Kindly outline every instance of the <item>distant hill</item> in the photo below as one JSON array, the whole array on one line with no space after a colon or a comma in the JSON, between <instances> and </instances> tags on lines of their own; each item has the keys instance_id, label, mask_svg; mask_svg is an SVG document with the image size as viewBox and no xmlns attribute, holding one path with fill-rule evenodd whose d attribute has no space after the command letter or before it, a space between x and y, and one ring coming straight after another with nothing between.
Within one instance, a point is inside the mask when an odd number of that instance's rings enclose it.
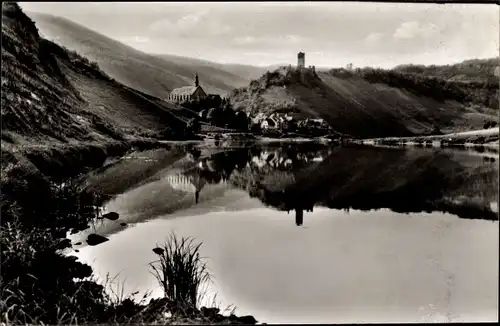
<instances>
[{"instance_id":1,"label":"distant hill","mask_svg":"<svg viewBox=\"0 0 500 326\"><path fill-rule=\"evenodd\" d=\"M2 83L1 103L2 173L4 167L24 160L23 154L38 153L50 160L49 151L71 152L79 163L81 159L75 147L93 146L104 148L110 144L118 144L157 136L161 130L167 127L176 128L183 126L185 122L172 113L175 108L169 104L119 83L111 78L98 68L97 64L48 40L41 38L34 23L22 11L17 3L2 3Z\"/></svg>"},{"instance_id":2,"label":"distant hill","mask_svg":"<svg viewBox=\"0 0 500 326\"><path fill-rule=\"evenodd\" d=\"M439 84L438 88L448 92L455 97L461 97L461 100L489 107L493 109L499 109L500 90L499 86L500 70L500 58L493 58L489 59L481 59L467 60L457 64L441 66L429 66L407 65L399 66L386 73L394 75L399 73L398 79L404 78L416 84L423 85L427 84L431 88L437 88L433 84Z\"/></svg>"},{"instance_id":3,"label":"distant hill","mask_svg":"<svg viewBox=\"0 0 500 326\"><path fill-rule=\"evenodd\" d=\"M246 86L251 80L259 77L268 70L274 70L276 67L261 67L239 64L223 64L201 59L165 54L155 54L155 56L159 57L169 62L184 66L188 66L194 69L199 69L196 71L206 71L206 73L212 73L211 77L224 78L228 78L227 81L235 88ZM231 75L221 74L222 71L230 74Z\"/></svg>"},{"instance_id":4,"label":"distant hill","mask_svg":"<svg viewBox=\"0 0 500 326\"><path fill-rule=\"evenodd\" d=\"M123 84L151 95L164 99L172 89L192 84L194 73L199 72L201 85L208 93L226 94L235 88L247 85L249 81L264 72L263 68L241 65L225 65L207 61L170 55L153 55L142 52L67 19L50 15L30 12L29 16L34 20L41 33L48 39L77 52L92 61L97 62L100 68L110 76Z\"/></svg>"},{"instance_id":5,"label":"distant hill","mask_svg":"<svg viewBox=\"0 0 500 326\"><path fill-rule=\"evenodd\" d=\"M498 76L495 76L495 69L500 69L500 57L495 58L485 59L478 59L466 60L460 63L449 65L440 66L432 65L428 66L420 65L400 65L391 70L405 73L417 74L429 77L436 77L452 81L471 82L481 82L498 83Z\"/></svg>"},{"instance_id":6,"label":"distant hill","mask_svg":"<svg viewBox=\"0 0 500 326\"><path fill-rule=\"evenodd\" d=\"M287 67L283 67L274 71L264 74L260 79L252 81L248 87L237 89L231 93L231 102L236 109L243 109L252 114L259 112L299 112L306 116L323 118L338 132L358 137L404 136L430 134L438 128L443 132L467 131L473 129L481 129L486 121L498 121L497 111L493 110L481 105L472 105L463 98L444 98L403 86L391 84L381 77L377 79L341 69L313 72L307 69L302 72Z\"/></svg>"}]
</instances>

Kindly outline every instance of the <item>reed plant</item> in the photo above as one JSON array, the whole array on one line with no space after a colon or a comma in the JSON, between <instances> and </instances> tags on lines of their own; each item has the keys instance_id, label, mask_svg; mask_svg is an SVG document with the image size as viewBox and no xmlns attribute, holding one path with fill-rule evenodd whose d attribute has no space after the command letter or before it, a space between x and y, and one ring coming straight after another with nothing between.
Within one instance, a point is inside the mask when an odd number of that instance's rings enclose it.
<instances>
[{"instance_id":1,"label":"reed plant","mask_svg":"<svg viewBox=\"0 0 500 326\"><path fill-rule=\"evenodd\" d=\"M159 259L150 264L151 271L164 291L164 296L170 306L170 310L172 314L187 314L196 311L207 292L207 288L211 281L211 275L207 267L206 261L200 254L200 248L202 243L195 243L194 239L190 237L178 237L175 233L171 233L166 239L163 245L152 250L158 255Z\"/></svg>"}]
</instances>

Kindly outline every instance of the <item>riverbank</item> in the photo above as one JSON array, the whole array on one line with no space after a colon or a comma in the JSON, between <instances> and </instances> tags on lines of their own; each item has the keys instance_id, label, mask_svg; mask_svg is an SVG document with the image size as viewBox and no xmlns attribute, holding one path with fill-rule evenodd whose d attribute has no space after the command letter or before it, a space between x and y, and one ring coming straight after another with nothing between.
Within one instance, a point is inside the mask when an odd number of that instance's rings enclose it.
<instances>
[{"instance_id":1,"label":"riverbank","mask_svg":"<svg viewBox=\"0 0 500 326\"><path fill-rule=\"evenodd\" d=\"M499 135L500 131L498 127L497 128L493 128L441 135L418 136L408 137L393 137L377 138L357 140L351 140L351 142L369 145L409 146L426 147L439 147L486 148L498 151L499 143Z\"/></svg>"},{"instance_id":2,"label":"riverbank","mask_svg":"<svg viewBox=\"0 0 500 326\"><path fill-rule=\"evenodd\" d=\"M79 262L76 257L64 255L65 251L73 246L65 235L86 229L91 221L95 220L101 213L99 208L106 199L102 195L82 186L81 177L89 171L103 168L116 170L115 177L120 178L118 159L132 152L160 148L164 148L167 155L165 159L174 154L176 146L163 143L154 139L131 139L127 141L113 141L106 143L53 143L16 145L2 142L2 207L2 221L0 232L2 263L2 277L0 310L7 313L1 315L1 322L7 324L58 324L89 323L116 323L133 322L144 323L213 324L256 324L255 318L248 316L238 317L233 314L223 317L215 307L190 308L189 314L183 313L167 316L168 308L163 299L152 299L148 304L144 299L137 301L132 298L113 298L106 290L107 285L97 281L90 266ZM132 175L130 184L136 179Z\"/></svg>"}]
</instances>

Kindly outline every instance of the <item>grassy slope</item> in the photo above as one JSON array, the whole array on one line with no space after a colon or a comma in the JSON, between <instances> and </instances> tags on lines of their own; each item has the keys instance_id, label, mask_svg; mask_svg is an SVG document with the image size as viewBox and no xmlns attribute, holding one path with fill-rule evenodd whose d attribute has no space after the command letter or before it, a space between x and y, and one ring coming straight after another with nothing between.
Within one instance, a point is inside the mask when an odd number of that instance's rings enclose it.
<instances>
[{"instance_id":1,"label":"grassy slope","mask_svg":"<svg viewBox=\"0 0 500 326\"><path fill-rule=\"evenodd\" d=\"M98 63L100 68L116 80L135 89L160 98L165 98L171 89L192 84L194 73L199 72L201 86L209 93L225 94L235 88L248 84L250 78L263 72L260 68L240 65L230 65L226 66L205 61L174 56L146 54L64 18L38 13L28 13L45 37L72 50L76 51L89 59Z\"/></svg>"},{"instance_id":2,"label":"grassy slope","mask_svg":"<svg viewBox=\"0 0 500 326\"><path fill-rule=\"evenodd\" d=\"M498 120L497 114L488 109L471 108L454 101L441 102L430 98L415 94L403 89L391 87L381 83L370 83L357 76L339 78L327 72L319 72L316 76L309 72L299 75L295 72L289 72L285 69L280 69L270 74L266 74L247 88L232 92L232 102L235 107L247 107L255 112L259 108L269 112L281 107L295 108L306 115L324 118L336 131L360 137L409 136L417 134L430 134L436 125L444 132L455 132L481 128L486 120Z\"/></svg>"},{"instance_id":3,"label":"grassy slope","mask_svg":"<svg viewBox=\"0 0 500 326\"><path fill-rule=\"evenodd\" d=\"M21 10L17 4L2 3L2 111L2 169L17 162L29 164L35 157L27 160L28 155L35 155L39 159L50 160L50 156L58 154L69 153L77 159L79 155L75 148L93 147L85 152L92 156L106 152L105 147L114 143L115 148L122 148L123 141L142 139L142 136L154 135L165 126L172 126L182 123L170 113L171 107L160 101L152 101L139 92L117 83L99 70L97 66L84 58L40 37L34 24Z\"/></svg>"}]
</instances>

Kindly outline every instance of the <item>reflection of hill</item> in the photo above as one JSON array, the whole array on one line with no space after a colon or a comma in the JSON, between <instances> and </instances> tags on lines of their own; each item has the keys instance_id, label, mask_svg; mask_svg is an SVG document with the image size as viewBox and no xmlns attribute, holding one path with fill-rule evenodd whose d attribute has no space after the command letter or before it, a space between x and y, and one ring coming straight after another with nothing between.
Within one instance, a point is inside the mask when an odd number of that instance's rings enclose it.
<instances>
[{"instance_id":1,"label":"reflection of hill","mask_svg":"<svg viewBox=\"0 0 500 326\"><path fill-rule=\"evenodd\" d=\"M315 205L338 209L356 209L367 210L387 208L397 212L441 211L457 215L464 218L497 219L498 201L498 164L484 157L455 151L361 147L357 148L285 147L254 147L198 156L190 154L177 153L174 157L165 156L164 152L148 155L164 161L164 168L152 163L143 165L147 172L143 181L136 182L141 171L135 162L131 176L120 177L120 181L134 181L134 186L107 203L106 211L117 211L120 215L120 221L104 221L97 231L104 235L113 233L122 229L118 222L136 223L167 215L174 217L225 209L233 203L231 210L244 210L250 203L236 201L246 200L234 187L240 188L266 205L285 211L295 211L296 223L301 225ZM117 168L109 168L101 179L106 183L117 174ZM123 169L128 165L115 165ZM252 200L251 207L258 205Z\"/></svg>"},{"instance_id":2,"label":"reflection of hill","mask_svg":"<svg viewBox=\"0 0 500 326\"><path fill-rule=\"evenodd\" d=\"M262 171L267 171L270 175L281 169L285 176L292 167L302 167L317 160L319 154L313 150L288 150L281 148L243 148L235 150L219 152L209 155L195 155L181 151L172 151L172 156L163 150L133 153L129 156L134 159L124 159L109 167L89 176L88 183L99 190L123 189L122 193L106 203L106 211L113 211L120 214L120 221L99 221L97 228L98 234L109 235L122 229L121 222L132 223L143 222L153 218L173 214L181 216L180 211L188 210L192 213L197 211L204 212L208 209L216 209L222 206L226 209L232 204L230 197L234 196L232 200L241 199L241 192L235 192L232 184L228 182L234 175L252 166ZM75 237L80 238L95 230L89 229ZM241 210L248 206L247 202L242 207L236 206L231 209ZM257 205L253 200L251 205ZM120 177L118 171L123 173ZM116 185L110 181L115 180Z\"/></svg>"},{"instance_id":3,"label":"reflection of hill","mask_svg":"<svg viewBox=\"0 0 500 326\"><path fill-rule=\"evenodd\" d=\"M374 148L343 148L335 151L322 161L284 175L282 171L271 172L248 168L233 178L233 183L248 190L252 196L258 197L265 203L282 210L289 210L300 207L305 209L313 204L340 209L360 209L365 210L387 208L400 212L443 211L455 214L465 218L479 218L493 220L497 219L497 215L491 208L491 203L498 203L498 165L485 161L480 157L469 156L465 157L439 151L388 149Z\"/></svg>"}]
</instances>

